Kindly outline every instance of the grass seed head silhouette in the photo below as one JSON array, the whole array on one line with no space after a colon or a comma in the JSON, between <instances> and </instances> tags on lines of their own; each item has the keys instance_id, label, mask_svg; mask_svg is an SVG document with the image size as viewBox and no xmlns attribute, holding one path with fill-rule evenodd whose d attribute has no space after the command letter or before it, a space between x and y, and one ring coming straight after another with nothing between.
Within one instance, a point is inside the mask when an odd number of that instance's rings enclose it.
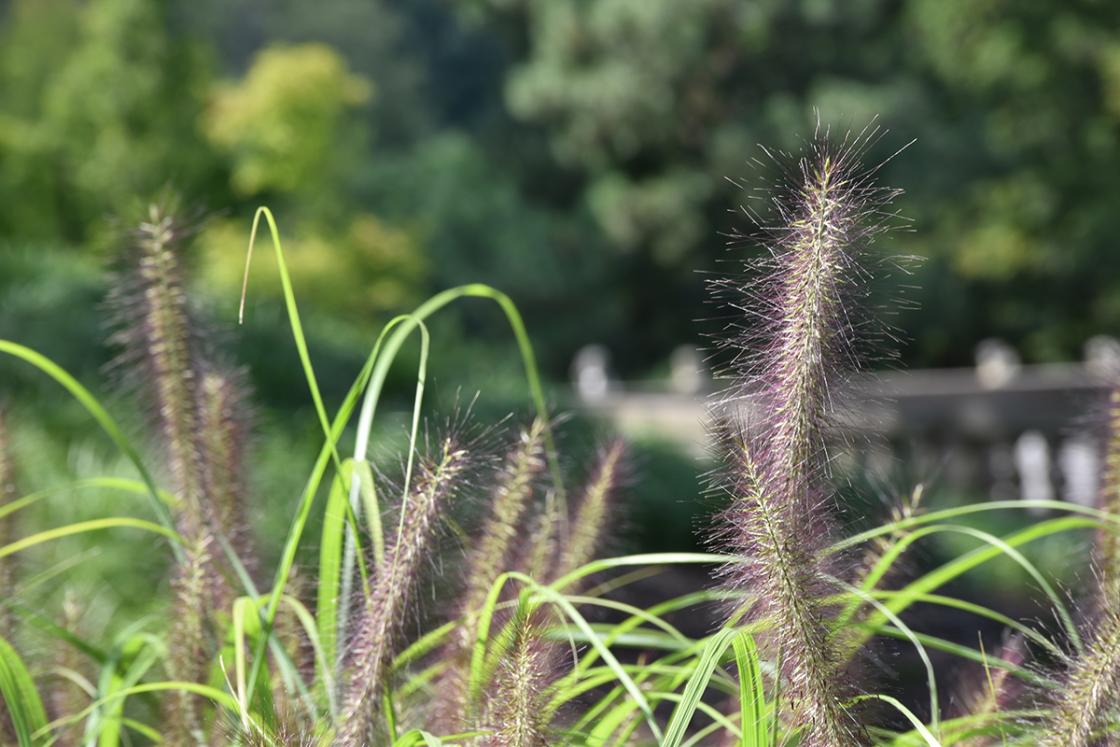
<instances>
[{"instance_id":1,"label":"grass seed head silhouette","mask_svg":"<svg viewBox=\"0 0 1120 747\"><path fill-rule=\"evenodd\" d=\"M1108 427L1099 495L1099 508L1114 516L1120 516L1120 387L1116 387L1110 394L1108 410ZM1120 606L1120 537L1117 533L1115 524L1109 524L1098 530L1094 545L1094 562L1099 578L1099 603Z\"/></svg>"},{"instance_id":2,"label":"grass seed head silhouette","mask_svg":"<svg viewBox=\"0 0 1120 747\"><path fill-rule=\"evenodd\" d=\"M441 439L434 454L421 461L408 498L399 532L392 544L387 547L382 564L376 569L369 596L357 621L351 648L348 685L344 694L341 719L336 742L341 747L359 747L366 744L381 723L380 703L397 643L414 601L414 591L424 567L429 559L446 504L458 488L468 462L468 452L452 437Z\"/></svg>"},{"instance_id":3,"label":"grass seed head silhouette","mask_svg":"<svg viewBox=\"0 0 1120 747\"><path fill-rule=\"evenodd\" d=\"M1120 687L1120 542L1117 538L1115 525L1110 523L1097 530L1092 554L1095 574L1095 590L1086 606L1085 643L1083 650L1067 662L1066 669L1059 678L1060 685L1051 693L1044 694L1052 709L1044 727L1043 745L1077 747L1093 744L1097 732L1108 723L1108 711L1117 705L1117 692ZM1116 517L1120 511L1120 388L1110 394L1109 419L1099 500L1101 508Z\"/></svg>"},{"instance_id":4,"label":"grass seed head silhouette","mask_svg":"<svg viewBox=\"0 0 1120 747\"><path fill-rule=\"evenodd\" d=\"M843 370L853 367L856 335L852 304L866 293L866 272L860 260L874 237L883 229L884 207L898 192L877 187L872 179L877 169L862 170L859 161L879 131L869 130L835 144L821 131L786 176L793 181L773 196L775 223L756 222L755 238L767 251L757 265L763 276L753 290L737 287L734 280L716 282L716 297L738 296L737 308L748 310L752 320L726 343L733 348L736 382L723 405L736 408L749 393L757 413L749 427L735 410L728 412L723 447L724 468L716 486L732 498L720 542L747 561L726 569L729 584L754 596L751 613L772 623L794 721L804 727L804 744L819 747L867 744L866 733L844 708L843 662L828 631L822 599L829 589L819 555L829 537L826 433L833 418L832 390ZM747 350L759 342L758 352Z\"/></svg>"},{"instance_id":5,"label":"grass seed head silhouette","mask_svg":"<svg viewBox=\"0 0 1120 747\"><path fill-rule=\"evenodd\" d=\"M110 340L123 349L116 362L139 382L141 391L152 404L176 497L175 524L184 541L185 561L173 574L174 634L170 642L169 667L174 678L192 682L205 682L216 646L212 625L228 610L236 594L228 579L234 574L226 568L223 539L250 572L255 568L248 520L245 514L247 466L245 456L248 428L246 388L242 372L212 365L204 354L202 337L190 309L181 268L181 256L192 229L163 206L153 205L132 235L124 266L109 298L117 320L117 331ZM192 695L180 694L169 719L173 735L182 740L196 739L201 728Z\"/></svg>"},{"instance_id":6,"label":"grass seed head silhouette","mask_svg":"<svg viewBox=\"0 0 1120 747\"><path fill-rule=\"evenodd\" d=\"M539 417L529 427L518 430L518 438L498 468L490 494L490 510L476 537L472 538L465 561L464 586L460 599L460 621L441 655L445 668L435 687L441 696L433 711L435 722L448 733L470 728L475 720L475 706L468 694L468 670L471 652L478 634L479 618L495 579L504 572L515 569L525 518L532 506L536 483L546 467L544 435L548 423Z\"/></svg>"}]
</instances>

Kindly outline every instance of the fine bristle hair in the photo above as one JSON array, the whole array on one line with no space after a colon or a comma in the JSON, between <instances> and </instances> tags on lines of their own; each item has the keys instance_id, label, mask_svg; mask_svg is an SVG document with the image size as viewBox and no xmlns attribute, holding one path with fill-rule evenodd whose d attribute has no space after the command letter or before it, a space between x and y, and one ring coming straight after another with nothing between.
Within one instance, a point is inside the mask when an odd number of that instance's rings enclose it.
<instances>
[{"instance_id":1,"label":"fine bristle hair","mask_svg":"<svg viewBox=\"0 0 1120 747\"><path fill-rule=\"evenodd\" d=\"M1110 394L1108 413L1108 428L1099 496L1099 508L1120 520L1120 387L1116 387ZM1120 608L1120 524L1109 522L1097 530L1094 546L1094 563L1099 579L1099 603Z\"/></svg>"},{"instance_id":2,"label":"fine bristle hair","mask_svg":"<svg viewBox=\"0 0 1120 747\"><path fill-rule=\"evenodd\" d=\"M801 743L807 747L846 747L868 743L867 733L841 703L849 688L843 681L843 660L828 630L823 599L832 589L818 559L831 534L826 437L835 421L832 393L840 375L854 368L857 333L852 304L866 293L866 272L859 260L883 225L884 207L898 192L877 187L872 179L876 169L860 170L859 161L879 131L867 130L836 145L821 131L786 176L790 182L772 198L776 222L765 226L759 219L753 239L766 250L762 259L751 263L763 276L748 289L729 279L712 285L715 296L750 315L749 320L732 324L736 332L724 344L733 349L734 382L724 401L721 447L723 466L715 485L731 499L719 540L721 547L746 560L725 569L726 582L734 589L749 591L756 600L748 613L769 621L783 664L783 692L789 693L790 719L805 730ZM753 414L749 422L737 410L749 397Z\"/></svg>"},{"instance_id":3,"label":"fine bristle hair","mask_svg":"<svg viewBox=\"0 0 1120 747\"><path fill-rule=\"evenodd\" d=\"M1042 747L1087 747L1098 743L1099 730L1108 725L1107 713L1117 705L1117 694L1120 689L1120 611L1111 606L1101 606L1092 625L1088 627L1084 650L1070 661L1066 670L1050 697L1050 709L1038 743Z\"/></svg>"},{"instance_id":4,"label":"fine bristle hair","mask_svg":"<svg viewBox=\"0 0 1120 747\"><path fill-rule=\"evenodd\" d=\"M447 503L458 487L467 463L468 454L454 438L446 437L441 440L434 453L420 462L399 532L386 550L383 562L377 569L370 593L356 621L356 631L350 644L348 678L342 704L342 715L335 743L341 747L357 747L378 742L374 736L381 721L380 703L394 653L413 602L414 593L424 566L431 557L434 541Z\"/></svg>"},{"instance_id":5,"label":"fine bristle hair","mask_svg":"<svg viewBox=\"0 0 1120 747\"><path fill-rule=\"evenodd\" d=\"M542 610L535 610L523 602L511 623L513 636L501 659L484 718L486 728L492 731L479 742L487 747L546 747L549 743L548 725L546 721L548 689L553 680L560 651L556 642L548 641L541 635Z\"/></svg>"},{"instance_id":6,"label":"fine bristle hair","mask_svg":"<svg viewBox=\"0 0 1120 747\"><path fill-rule=\"evenodd\" d=\"M498 470L490 498L490 510L476 537L472 539L466 558L463 591L460 598L460 622L441 655L446 667L436 684L440 699L436 709L436 721L448 732L468 727L472 719L473 706L468 702L466 670L471 649L477 636L479 616L495 579L504 572L515 568L518 533L522 530L525 516L533 500L535 482L544 470L544 435L548 423L539 417L527 428L518 429L517 442L509 451Z\"/></svg>"},{"instance_id":7,"label":"fine bristle hair","mask_svg":"<svg viewBox=\"0 0 1120 747\"><path fill-rule=\"evenodd\" d=\"M207 681L211 657L211 633L208 609L213 560L209 537L205 536L183 546L185 559L175 567L172 583L173 597L171 607L172 630L170 630L167 666L172 680L197 683ZM169 741L176 744L198 744L204 741L204 720L198 697L191 692L177 691L165 702L165 716Z\"/></svg>"},{"instance_id":8,"label":"fine bristle hair","mask_svg":"<svg viewBox=\"0 0 1120 747\"><path fill-rule=\"evenodd\" d=\"M206 504L210 520L225 537L250 575L257 569L247 510L248 495L245 464L250 427L246 378L242 370L208 367L202 371L199 389L199 437L204 456Z\"/></svg>"},{"instance_id":9,"label":"fine bristle hair","mask_svg":"<svg viewBox=\"0 0 1120 747\"><path fill-rule=\"evenodd\" d=\"M197 332L192 320L181 271L179 252L189 231L162 207L152 205L146 218L133 233L131 244L124 258L125 265L109 298L116 320L117 330L109 340L122 349L114 364L141 382L141 392L152 402L157 426L161 431L169 470L180 502L179 520L190 535L197 536L204 521L203 500L205 473L202 454L198 446L198 389L202 363Z\"/></svg>"},{"instance_id":10,"label":"fine bristle hair","mask_svg":"<svg viewBox=\"0 0 1120 747\"><path fill-rule=\"evenodd\" d=\"M592 472L577 500L565 534L559 561L559 575L571 572L595 559L603 543L609 535L609 522L612 506L619 484L623 481L625 446L622 440L615 440L601 449Z\"/></svg>"}]
</instances>

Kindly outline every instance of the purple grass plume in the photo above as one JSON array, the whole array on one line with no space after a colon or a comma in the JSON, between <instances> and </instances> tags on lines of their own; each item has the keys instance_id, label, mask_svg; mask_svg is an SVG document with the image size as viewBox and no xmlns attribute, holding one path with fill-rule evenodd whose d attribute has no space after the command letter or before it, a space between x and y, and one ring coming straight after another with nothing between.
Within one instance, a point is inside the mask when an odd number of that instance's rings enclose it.
<instances>
[{"instance_id":1,"label":"purple grass plume","mask_svg":"<svg viewBox=\"0 0 1120 747\"><path fill-rule=\"evenodd\" d=\"M501 660L490 695L484 721L493 730L479 742L486 747L548 747L550 738L547 709L549 686L556 680L564 652L560 644L545 639L543 635L544 611L530 609L527 604L522 604L510 625L512 638Z\"/></svg>"},{"instance_id":2,"label":"purple grass plume","mask_svg":"<svg viewBox=\"0 0 1120 747\"><path fill-rule=\"evenodd\" d=\"M434 686L439 695L434 719L439 731L451 732L469 728L475 721L475 705L468 696L467 670L479 627L479 617L495 580L504 572L516 569L516 557L526 516L533 503L536 482L545 469L544 440L547 423L538 417L528 428L519 429L517 442L505 457L497 473L490 501L490 510L476 537L472 538L465 562L464 586L460 599L460 622L441 654L445 669Z\"/></svg>"},{"instance_id":3,"label":"purple grass plume","mask_svg":"<svg viewBox=\"0 0 1120 747\"><path fill-rule=\"evenodd\" d=\"M245 508L246 484L245 446L248 435L247 403L242 373L213 366L205 357L202 338L189 306L181 265L181 254L192 229L163 208L154 205L133 235L124 268L110 298L119 327L111 340L123 349L116 363L138 382L140 390L152 406L177 501L174 512L175 527L183 539L185 559L175 571L172 579L174 626L168 660L171 677L183 681L206 682L216 648L216 631L234 599L233 572L227 565L223 539L250 571L254 568ZM185 743L202 738L204 716L193 695L183 694L174 698L168 720L171 737Z\"/></svg>"},{"instance_id":4,"label":"purple grass plume","mask_svg":"<svg viewBox=\"0 0 1120 747\"><path fill-rule=\"evenodd\" d=\"M507 622L498 639L503 652L494 682L483 691L482 726L491 731L482 744L494 747L544 747L549 744L551 713L548 708L551 687L568 671L564 661L570 650L560 642L549 640L543 635L548 626L549 609L523 599L515 616ZM617 439L602 449L568 521L564 525L546 511L540 513L529 536L532 543L543 542L543 547L530 546L523 556L531 562L542 562L542 567L533 578L542 583L552 582L594 560L610 534L610 517L625 470L625 444ZM578 581L563 590L571 594L584 584Z\"/></svg>"},{"instance_id":5,"label":"purple grass plume","mask_svg":"<svg viewBox=\"0 0 1120 747\"><path fill-rule=\"evenodd\" d=\"M1120 520L1120 386L1111 391L1108 412L1108 428L1099 496L1099 508ZM1094 563L1099 579L1101 603L1120 606L1120 523L1110 523L1097 531L1094 546Z\"/></svg>"},{"instance_id":6,"label":"purple grass plume","mask_svg":"<svg viewBox=\"0 0 1120 747\"><path fill-rule=\"evenodd\" d=\"M601 449L594 468L574 507L560 551L559 575L569 573L594 560L608 536L612 511L612 503L616 497L617 490L624 477L626 448L624 441L616 440Z\"/></svg>"},{"instance_id":7,"label":"purple grass plume","mask_svg":"<svg viewBox=\"0 0 1120 747\"><path fill-rule=\"evenodd\" d=\"M1059 679L1059 685L1047 698L1051 707L1040 744L1046 747L1085 747L1096 744L1102 729L1107 727L1109 714L1120 706L1120 540L1117 535L1117 525L1111 523L1097 530L1092 554L1095 574L1095 586L1086 620L1084 649L1070 660ZM1120 517L1120 387L1111 393L1108 415L1109 419L1099 500L1100 509Z\"/></svg>"},{"instance_id":8,"label":"purple grass plume","mask_svg":"<svg viewBox=\"0 0 1120 747\"><path fill-rule=\"evenodd\" d=\"M833 589L819 558L831 535L826 437L834 420L832 391L840 375L854 366L856 334L852 306L865 294L866 274L860 259L883 226L884 207L898 192L877 187L872 180L875 170L861 170L858 161L877 133L865 132L834 146L823 133L796 163L795 182L774 198L778 226L762 227L758 238L766 250L762 281L745 290L723 280L714 289L718 297L731 293L749 298L732 302L733 308L747 308L757 321L730 343L735 352L736 384L726 403L732 406L749 394L760 412L749 428L732 413L724 437L722 481L716 486L731 498L721 539L725 548L746 560L725 570L729 586L752 595L751 615L770 622L775 647L783 663L783 693L788 695L790 720L803 729L802 744L808 747L852 747L869 743L865 730L843 705L850 688L843 680L845 658L830 635L823 598ZM754 355L746 349L757 340L763 348Z\"/></svg>"},{"instance_id":9,"label":"purple grass plume","mask_svg":"<svg viewBox=\"0 0 1120 747\"><path fill-rule=\"evenodd\" d=\"M203 455L207 517L216 530L224 536L242 564L252 576L257 569L256 558L247 510L248 494L246 463L251 423L251 418L244 372L238 369L224 369L208 366L202 372L198 394L199 440Z\"/></svg>"},{"instance_id":10,"label":"purple grass plume","mask_svg":"<svg viewBox=\"0 0 1120 747\"><path fill-rule=\"evenodd\" d=\"M458 487L468 461L467 451L451 438L443 438L434 456L422 461L403 514L404 519L398 535L389 547L372 583L373 587L356 622L356 630L351 645L348 681L342 704L342 716L334 743L340 747L360 747L371 743L382 722L381 703L396 647L414 602L414 592L425 565L430 559L446 505Z\"/></svg>"}]
</instances>

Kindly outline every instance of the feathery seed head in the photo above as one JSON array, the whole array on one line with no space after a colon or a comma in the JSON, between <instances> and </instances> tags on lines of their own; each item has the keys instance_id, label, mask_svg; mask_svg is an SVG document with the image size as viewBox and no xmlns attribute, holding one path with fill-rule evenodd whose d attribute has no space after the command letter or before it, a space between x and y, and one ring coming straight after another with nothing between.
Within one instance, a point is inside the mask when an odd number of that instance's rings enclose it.
<instances>
[{"instance_id":1,"label":"feathery seed head","mask_svg":"<svg viewBox=\"0 0 1120 747\"><path fill-rule=\"evenodd\" d=\"M555 642L546 641L541 634L542 616L540 610L527 610L523 604L511 624L515 626L513 639L501 660L493 691L488 697L485 721L493 731L481 741L488 747L545 747L549 744L546 718L548 689L555 677L560 650Z\"/></svg>"},{"instance_id":2,"label":"feathery seed head","mask_svg":"<svg viewBox=\"0 0 1120 747\"><path fill-rule=\"evenodd\" d=\"M883 224L876 216L897 192L876 187L871 180L875 170L860 171L858 161L878 132L872 129L832 146L827 133L819 134L788 176L791 182L773 198L777 225L766 226L756 216L757 237L768 255L758 266L763 276L743 303L744 292L731 280L712 284L717 299L732 294L732 308L747 310L757 322L739 325L745 332L723 343L733 348L736 382L726 399L732 403L748 394L758 403L756 428L748 429L732 411L721 446L724 466L715 486L731 498L720 534L721 544L747 561L724 570L730 585L754 593L750 614L769 620L784 664L784 678L796 720L805 726L804 744L819 747L866 744L868 737L841 704L844 689L837 683L843 664L826 624L822 600L830 588L819 559L831 531L827 500L825 436L833 414L831 391L840 370L852 367L855 334L850 303L866 292L860 256Z\"/></svg>"},{"instance_id":3,"label":"feathery seed head","mask_svg":"<svg viewBox=\"0 0 1120 747\"><path fill-rule=\"evenodd\" d=\"M209 537L204 535L201 539L187 543L184 549L186 558L176 569L172 584L172 629L169 636L168 667L171 679L188 682L207 682L211 662L212 638L209 616L212 593L213 560ZM204 744L202 711L196 695L186 692L178 692L167 701L166 716L169 736L175 744Z\"/></svg>"},{"instance_id":4,"label":"feathery seed head","mask_svg":"<svg viewBox=\"0 0 1120 747\"><path fill-rule=\"evenodd\" d=\"M180 516L181 529L191 535L198 534L204 521L204 457L198 446L198 386L201 365L200 344L191 316L181 273L179 253L189 231L160 207L153 206L134 234L125 259L126 265L108 301L114 310L118 329L110 340L123 350L113 365L123 367L136 377L155 409L157 425L162 433L170 472L181 501Z\"/></svg>"},{"instance_id":5,"label":"feathery seed head","mask_svg":"<svg viewBox=\"0 0 1120 747\"><path fill-rule=\"evenodd\" d=\"M466 671L469 664L470 652L478 633L478 619L494 581L500 574L516 566L517 537L522 530L525 516L532 502L535 482L544 469L544 436L546 422L538 417L530 427L518 430L518 441L509 452L498 470L491 497L490 510L477 536L473 539L466 559L465 586L460 599L461 615L460 623L441 655L446 667L436 686L441 695L434 714L443 731L452 732L467 728L472 720L473 704L469 702Z\"/></svg>"},{"instance_id":6,"label":"feathery seed head","mask_svg":"<svg viewBox=\"0 0 1120 747\"><path fill-rule=\"evenodd\" d=\"M1120 386L1111 392L1108 415L1108 426L1098 507L1116 517L1120 517ZM1094 561L1099 577L1099 605L1120 607L1120 525L1113 523L1099 529L1095 538Z\"/></svg>"},{"instance_id":7,"label":"feathery seed head","mask_svg":"<svg viewBox=\"0 0 1120 747\"><path fill-rule=\"evenodd\" d=\"M1051 707L1039 743L1040 747L1087 747L1094 744L1094 732L1106 724L1107 712L1116 705L1116 694L1120 688L1120 611L1113 607L1106 607L1099 612L1096 621L1089 629L1090 635L1081 654L1071 661L1059 687L1055 689L1051 697Z\"/></svg>"},{"instance_id":8,"label":"feathery seed head","mask_svg":"<svg viewBox=\"0 0 1120 747\"><path fill-rule=\"evenodd\" d=\"M250 418L244 372L236 369L226 370L208 366L202 370L199 383L199 439L204 458L206 507L209 521L225 536L243 564L251 573L256 567L249 522L246 513L248 494L246 482L246 453Z\"/></svg>"},{"instance_id":9,"label":"feathery seed head","mask_svg":"<svg viewBox=\"0 0 1120 747\"><path fill-rule=\"evenodd\" d=\"M616 440L601 450L594 468L579 498L570 521L562 550L558 575L562 575L578 568L594 560L604 541L609 535L608 526L610 519L612 501L616 496L619 485L622 481L624 470L625 444L620 440Z\"/></svg>"},{"instance_id":10,"label":"feathery seed head","mask_svg":"<svg viewBox=\"0 0 1120 747\"><path fill-rule=\"evenodd\" d=\"M342 705L343 716L336 740L341 747L357 747L366 744L380 720L380 700L399 638L414 600L414 592L425 563L431 554L444 507L457 489L467 467L468 454L453 438L442 438L431 457L421 461L398 534L386 551L383 563L378 569L370 594L356 624L356 631L351 644L349 679Z\"/></svg>"},{"instance_id":11,"label":"feathery seed head","mask_svg":"<svg viewBox=\"0 0 1120 747\"><path fill-rule=\"evenodd\" d=\"M474 614L482 606L493 580L512 565L512 551L524 517L532 502L535 482L545 467L544 446L545 421L537 418L529 428L520 430L518 442L501 465L491 499L490 512L474 543L468 558L467 586L462 597L465 614Z\"/></svg>"}]
</instances>

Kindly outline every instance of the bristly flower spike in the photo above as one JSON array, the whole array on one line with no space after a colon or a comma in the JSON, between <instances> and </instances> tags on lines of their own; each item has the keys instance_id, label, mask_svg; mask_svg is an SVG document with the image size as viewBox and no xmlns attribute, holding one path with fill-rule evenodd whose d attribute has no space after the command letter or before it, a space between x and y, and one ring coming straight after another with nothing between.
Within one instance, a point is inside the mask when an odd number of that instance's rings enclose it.
<instances>
[{"instance_id":1,"label":"bristly flower spike","mask_svg":"<svg viewBox=\"0 0 1120 747\"><path fill-rule=\"evenodd\" d=\"M493 731L480 742L487 747L548 747L547 700L561 651L556 642L545 640L540 631L542 610L533 610L524 599L511 623L513 627L513 639L503 655L492 693L488 699L489 707L486 714L487 725Z\"/></svg>"},{"instance_id":2,"label":"bristly flower spike","mask_svg":"<svg viewBox=\"0 0 1120 747\"><path fill-rule=\"evenodd\" d=\"M140 377L143 390L152 401L177 497L175 522L184 542L185 559L179 564L172 582L174 621L167 664L173 679L199 683L207 678L213 643L210 627L214 617L232 598L232 590L219 568L214 530L224 531L219 522L220 501L211 500L214 490L223 487L224 449L212 448L222 440L221 432L204 430L207 425L226 430L224 423L207 422L216 411L214 397L204 395L204 378L207 368L191 315L181 272L179 252L189 231L165 209L153 205L134 235L127 268L110 298L122 326L112 339L124 348L118 361ZM185 693L171 701L168 719L171 737L185 744L202 740L202 717L193 695ZM212 466L208 457L220 457Z\"/></svg>"},{"instance_id":3,"label":"bristly flower spike","mask_svg":"<svg viewBox=\"0 0 1120 747\"><path fill-rule=\"evenodd\" d=\"M769 255L763 268L770 271L747 306L763 321L754 333L764 344L758 358L736 350L737 384L729 398L733 405L750 393L760 407L753 432L732 412L730 432L724 440L725 482L720 486L733 500L727 512L726 546L748 562L726 570L733 587L749 590L757 600L750 613L768 618L783 658L786 691L790 693L794 720L804 728L803 744L812 747L852 747L869 741L864 730L842 705L844 690L839 683L843 663L826 624L823 600L829 589L819 558L831 530L822 499L827 495L825 438L832 416L831 390L838 369L854 358L850 300L864 293L864 273L858 258L882 225L876 217L896 192L875 187L868 172L858 170L858 160L877 132L865 132L835 148L825 134L815 139L808 153L797 161L797 186L774 199L780 225L763 229L762 241ZM724 293L730 287L725 282L715 290ZM743 346L746 338L731 342Z\"/></svg>"},{"instance_id":4,"label":"bristly flower spike","mask_svg":"<svg viewBox=\"0 0 1120 747\"><path fill-rule=\"evenodd\" d=\"M468 453L451 438L445 438L432 458L421 463L398 536L388 548L362 612L356 621L357 629L352 644L349 678L342 705L342 715L335 743L341 747L361 747L367 743L380 721L380 703L397 642L409 613L417 583L424 565L430 557L444 507L456 489L466 467Z\"/></svg>"},{"instance_id":5,"label":"bristly flower spike","mask_svg":"<svg viewBox=\"0 0 1120 747\"><path fill-rule=\"evenodd\" d=\"M1096 744L1094 733L1107 723L1106 714L1117 703L1117 693L1120 689L1120 611L1111 606L1102 606L1090 630L1090 635L1082 652L1072 661L1059 686L1053 693L1051 710L1038 743L1041 747L1087 747Z\"/></svg>"},{"instance_id":6,"label":"bristly flower spike","mask_svg":"<svg viewBox=\"0 0 1120 747\"><path fill-rule=\"evenodd\" d=\"M503 572L514 569L518 535L523 528L524 519L533 501L535 482L544 469L544 434L548 423L539 417L529 428L518 430L518 441L505 458L498 472L492 493L489 514L467 553L464 579L465 583L460 602L461 618L451 640L442 653L446 668L436 686L440 696L435 719L450 732L468 728L472 721L474 709L467 692L467 669L471 651L478 633L478 620L494 581Z\"/></svg>"},{"instance_id":7,"label":"bristly flower spike","mask_svg":"<svg viewBox=\"0 0 1120 747\"><path fill-rule=\"evenodd\" d=\"M201 531L204 520L204 479L203 455L197 444L199 428L197 409L201 359L198 340L192 323L177 252L186 232L184 227L160 207L154 205L135 233L131 254L126 258L129 264L110 297L121 326L111 341L122 346L123 351L117 362L142 376L143 388L154 404L157 422L162 434L170 470L180 502L179 515L180 530L194 537Z\"/></svg>"},{"instance_id":8,"label":"bristly flower spike","mask_svg":"<svg viewBox=\"0 0 1120 747\"><path fill-rule=\"evenodd\" d=\"M561 553L559 572L561 575L572 571L594 560L604 541L609 535L608 527L611 511L611 504L622 478L625 447L624 441L616 440L602 449L594 469L575 506Z\"/></svg>"},{"instance_id":9,"label":"bristly flower spike","mask_svg":"<svg viewBox=\"0 0 1120 747\"><path fill-rule=\"evenodd\" d=\"M477 614L490 591L490 585L499 574L510 569L515 542L527 511L531 505L534 493L534 482L544 469L544 434L548 424L542 419L536 419L529 428L520 431L517 445L509 454L503 464L493 493L490 513L468 557L466 584L463 596L464 611L468 618ZM462 628L468 635L468 640L473 641L472 624Z\"/></svg>"},{"instance_id":10,"label":"bristly flower spike","mask_svg":"<svg viewBox=\"0 0 1120 747\"><path fill-rule=\"evenodd\" d=\"M1108 430L1099 498L1099 508L1120 521L1120 386L1110 392ZM1097 531L1094 548L1094 562L1099 579L1101 603L1120 608L1120 524L1111 521Z\"/></svg>"},{"instance_id":11,"label":"bristly flower spike","mask_svg":"<svg viewBox=\"0 0 1120 747\"><path fill-rule=\"evenodd\" d=\"M1042 747L1086 747L1094 742L1094 732L1106 724L1107 712L1120 704L1117 694L1120 689L1120 540L1117 536L1117 525L1109 523L1097 531L1093 552L1096 588L1088 618L1091 624L1085 626L1087 639L1083 650L1069 662L1060 685L1049 698L1051 705L1050 715L1043 727ZM1105 460L1101 483L1100 508L1114 516L1120 515L1120 387L1111 393Z\"/></svg>"},{"instance_id":12,"label":"bristly flower spike","mask_svg":"<svg viewBox=\"0 0 1120 747\"><path fill-rule=\"evenodd\" d=\"M204 455L206 506L209 519L228 541L245 568L251 573L257 568L249 521L246 512L248 499L246 457L250 419L243 371L208 367L202 372L199 389L199 437Z\"/></svg>"},{"instance_id":13,"label":"bristly flower spike","mask_svg":"<svg viewBox=\"0 0 1120 747\"><path fill-rule=\"evenodd\" d=\"M549 688L565 670L563 666L564 646L543 636L547 612L540 605L523 596L516 615L504 629L503 652L493 686L484 691L483 715L486 727L494 730L483 743L495 747L543 747L548 744L548 728L552 713L548 710ZM538 514L529 537L531 545L524 554L527 563L541 567L531 569L530 576L542 583L551 582L594 560L609 532L610 510L624 471L625 445L617 439L602 449L562 536L558 531L562 526L547 509ZM577 582L564 590L569 593L582 584Z\"/></svg>"}]
</instances>

